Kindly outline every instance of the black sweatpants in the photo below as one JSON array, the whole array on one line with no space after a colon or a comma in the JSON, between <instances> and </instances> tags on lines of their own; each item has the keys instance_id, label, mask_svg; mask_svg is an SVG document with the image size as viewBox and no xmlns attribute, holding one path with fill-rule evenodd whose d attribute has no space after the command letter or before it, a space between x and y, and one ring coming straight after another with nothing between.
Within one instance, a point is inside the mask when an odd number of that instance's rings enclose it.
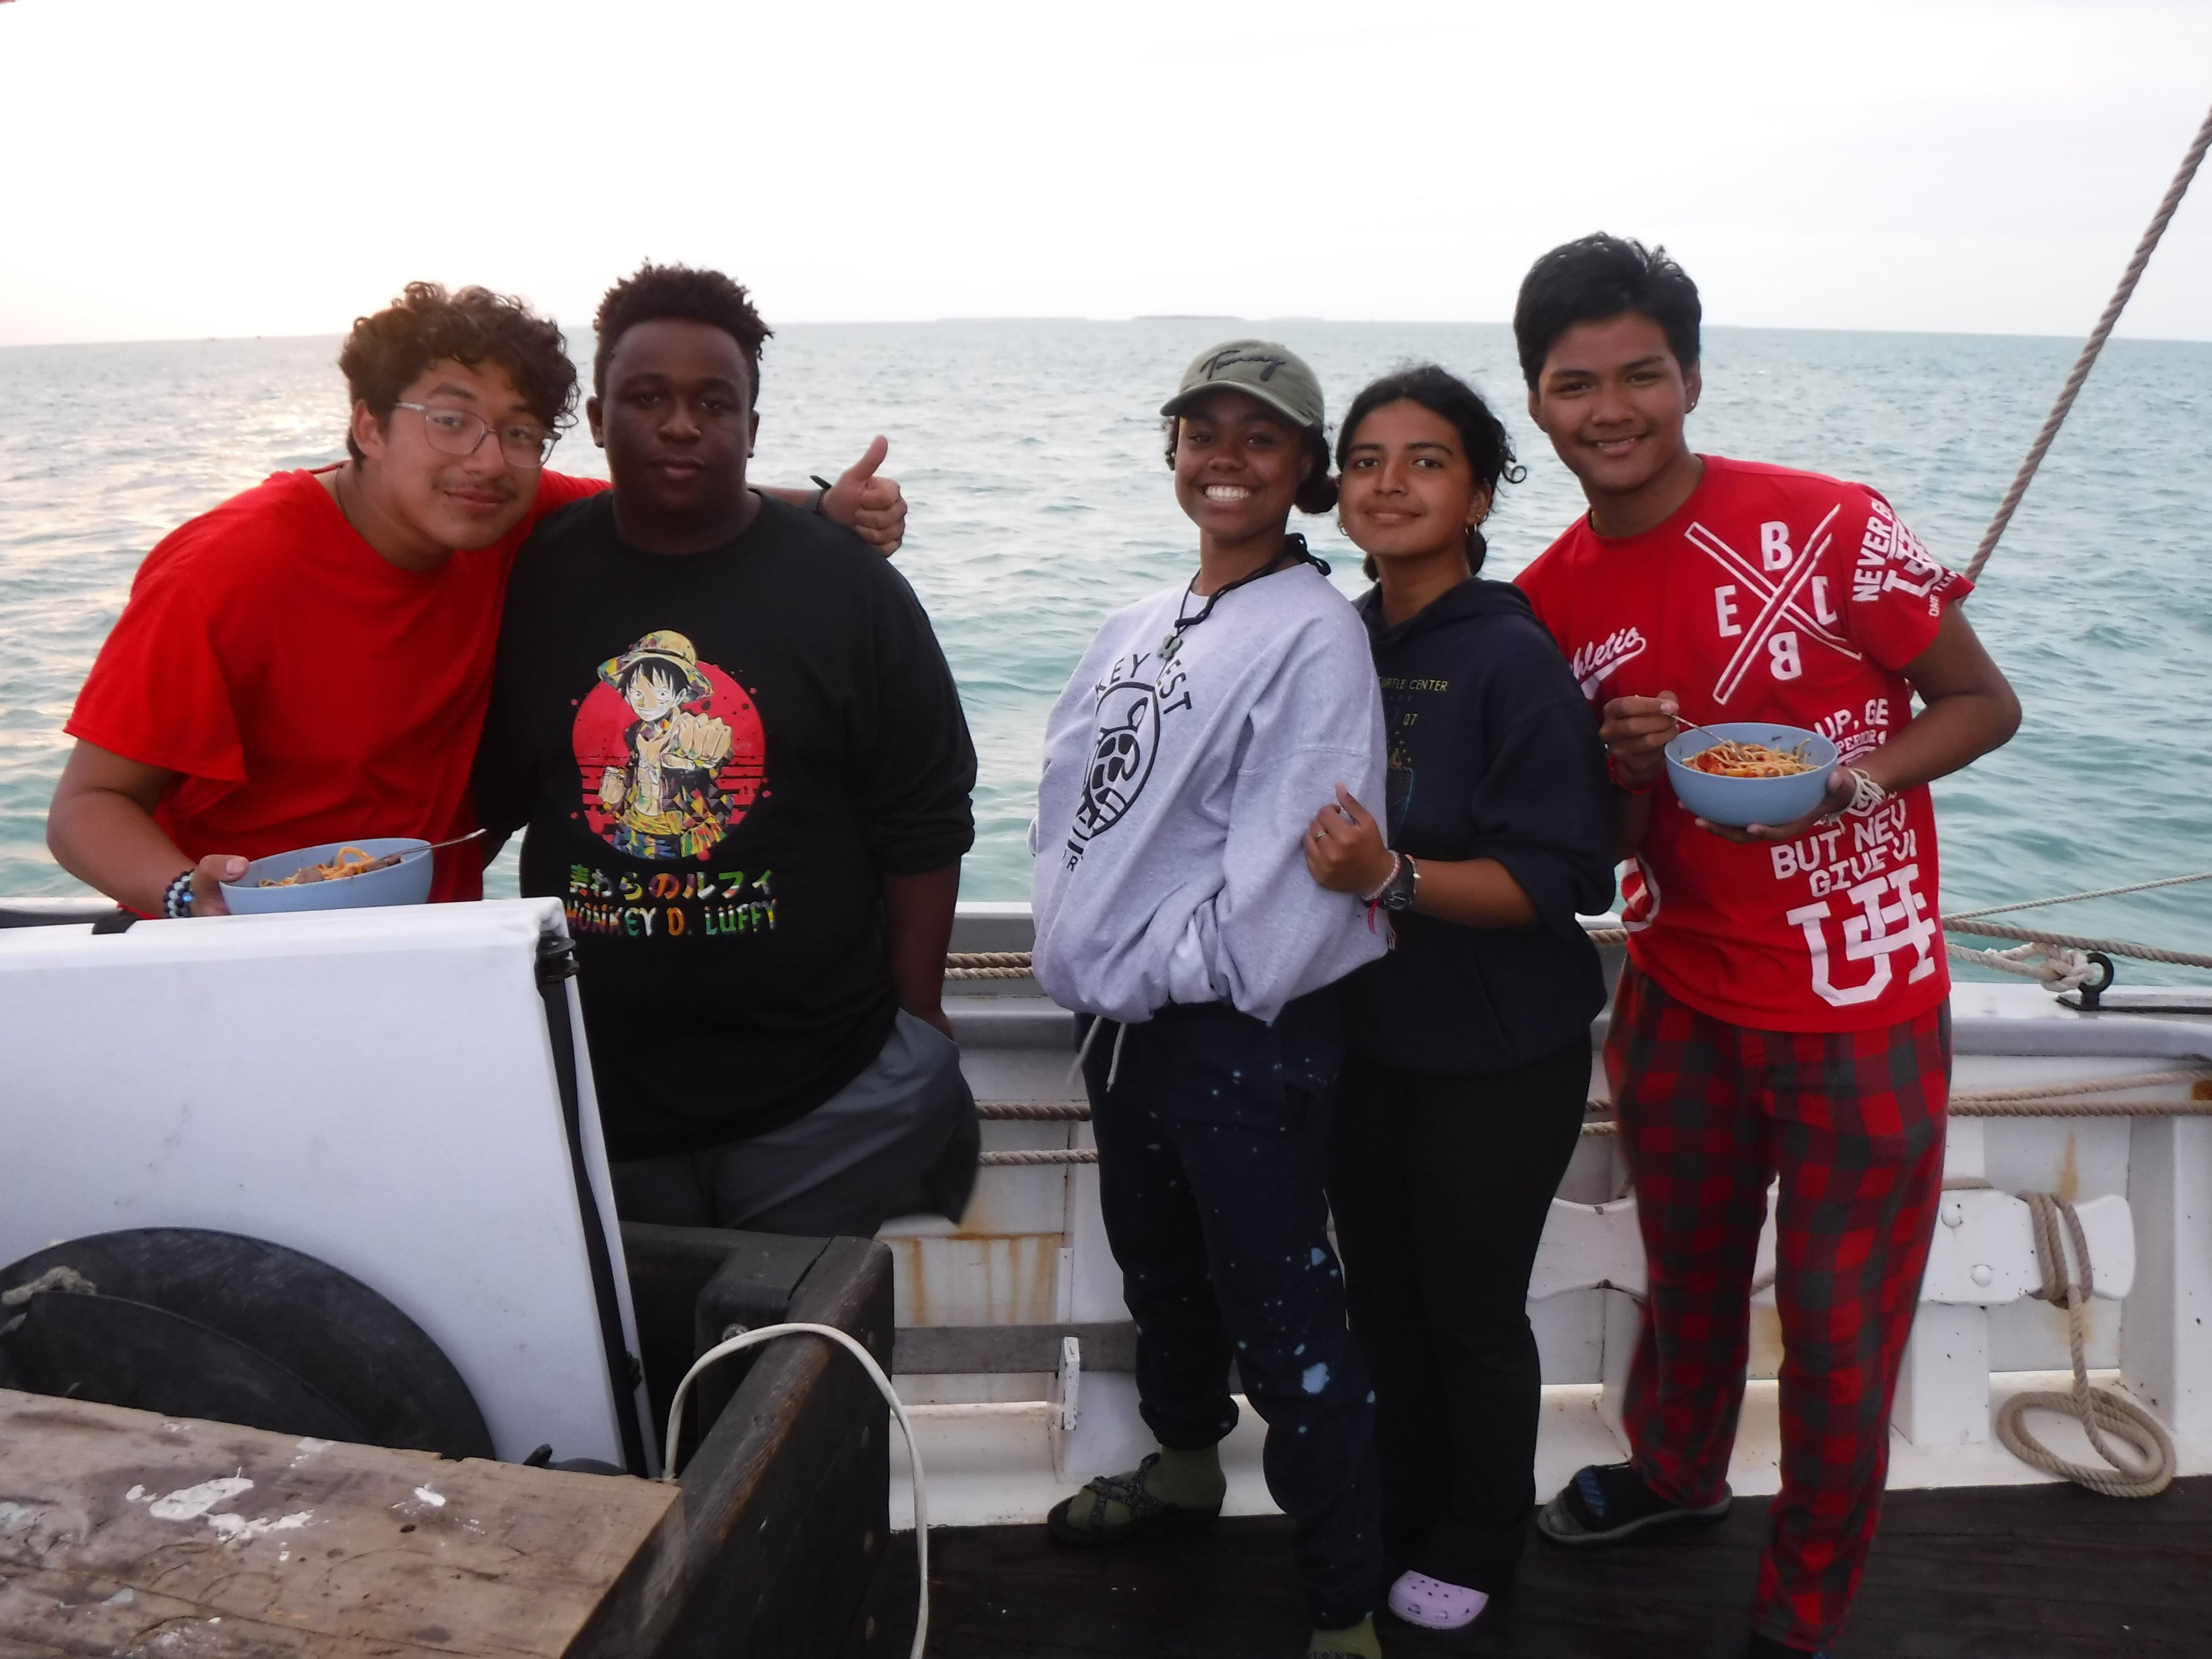
<instances>
[{"instance_id":1,"label":"black sweatpants","mask_svg":"<svg viewBox=\"0 0 2212 1659\"><path fill-rule=\"evenodd\" d=\"M1526 1311L1527 1286L1551 1202L1577 1142L1589 1080L1590 1049L1582 1037L1555 1054L1507 1073L1431 1077L1350 1056L1340 1078L1328 1188L1346 1264L1351 1322L1374 1380L1385 1548L1394 1571L1407 1568L1492 1595L1508 1586L1521 1553L1534 1494L1533 1469L1540 1405L1539 1356Z\"/></svg>"},{"instance_id":2,"label":"black sweatpants","mask_svg":"<svg viewBox=\"0 0 2212 1659\"><path fill-rule=\"evenodd\" d=\"M1103 1024L1085 1064L1098 1152L1102 1214L1138 1331L1137 1378L1142 1417L1163 1446L1189 1450L1217 1443L1237 1421L1227 1380L1232 1353L1248 1398L1268 1425L1263 1463L1270 1494L1291 1520L1297 1555L1316 1626L1337 1629L1355 1624L1375 1608L1382 1566L1369 1378L1346 1326L1342 1273L1328 1236L1324 1185L1331 1087L1342 1049L1335 1000L1326 993L1292 1003L1271 1026L1224 1005L1169 1006L1139 1025Z\"/></svg>"}]
</instances>

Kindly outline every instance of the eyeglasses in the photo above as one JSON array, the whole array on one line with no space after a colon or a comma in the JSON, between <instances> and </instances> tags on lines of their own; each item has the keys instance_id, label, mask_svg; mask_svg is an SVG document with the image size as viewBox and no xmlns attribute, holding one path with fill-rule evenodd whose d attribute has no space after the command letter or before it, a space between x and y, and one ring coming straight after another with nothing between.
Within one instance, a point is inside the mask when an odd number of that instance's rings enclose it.
<instances>
[{"instance_id":1,"label":"eyeglasses","mask_svg":"<svg viewBox=\"0 0 2212 1659\"><path fill-rule=\"evenodd\" d=\"M416 411L423 416L427 440L433 448L445 453L464 456L473 455L492 426L477 415L461 410L398 401L394 407ZM500 449L506 460L513 465L537 468L544 466L561 434L532 422L514 421L497 426Z\"/></svg>"}]
</instances>

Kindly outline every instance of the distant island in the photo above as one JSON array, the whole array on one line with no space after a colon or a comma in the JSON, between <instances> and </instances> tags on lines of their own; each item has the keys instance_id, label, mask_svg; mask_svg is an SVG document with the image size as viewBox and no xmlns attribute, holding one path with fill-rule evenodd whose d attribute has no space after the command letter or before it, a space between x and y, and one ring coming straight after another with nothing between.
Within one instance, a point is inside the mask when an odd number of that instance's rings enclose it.
<instances>
[{"instance_id":1,"label":"distant island","mask_svg":"<svg viewBox=\"0 0 2212 1659\"><path fill-rule=\"evenodd\" d=\"M1222 314L1189 313L1150 313L1136 315L1131 320L1140 321L1179 321L1235 322L1244 320L1239 316Z\"/></svg>"}]
</instances>

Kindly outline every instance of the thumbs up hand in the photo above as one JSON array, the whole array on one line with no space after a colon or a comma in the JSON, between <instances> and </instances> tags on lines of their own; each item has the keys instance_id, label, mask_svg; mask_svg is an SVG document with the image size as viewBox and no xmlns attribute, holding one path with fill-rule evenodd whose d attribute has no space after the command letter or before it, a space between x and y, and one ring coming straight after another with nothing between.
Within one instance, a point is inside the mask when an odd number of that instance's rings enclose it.
<instances>
[{"instance_id":1,"label":"thumbs up hand","mask_svg":"<svg viewBox=\"0 0 2212 1659\"><path fill-rule=\"evenodd\" d=\"M878 434L859 461L846 471L825 493L820 508L826 517L853 530L887 557L895 554L902 544L907 507L898 483L894 479L876 476L888 453L888 440Z\"/></svg>"}]
</instances>

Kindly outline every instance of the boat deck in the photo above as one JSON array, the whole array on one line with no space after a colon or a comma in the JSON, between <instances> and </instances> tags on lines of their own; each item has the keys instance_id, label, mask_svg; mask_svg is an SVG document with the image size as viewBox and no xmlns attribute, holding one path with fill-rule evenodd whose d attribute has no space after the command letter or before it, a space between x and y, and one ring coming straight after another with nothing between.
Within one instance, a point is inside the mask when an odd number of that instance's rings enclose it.
<instances>
[{"instance_id":1,"label":"boat deck","mask_svg":"<svg viewBox=\"0 0 2212 1659\"><path fill-rule=\"evenodd\" d=\"M2173 1659L2212 1651L2212 1476L2180 1480L2154 1500L2117 1500L2064 1486L1894 1491L1844 1636L1830 1650L1833 1659ZM976 1659L1089 1659L1139 1654L1152 1659L1295 1659L1306 1636L1284 1518L1226 1519L1206 1533L1109 1553L1075 1553L1051 1544L1041 1526L933 1531L931 1652ZM1723 1523L1594 1555L1573 1555L1531 1540L1516 1589L1470 1632L1439 1635L1386 1620L1384 1647L1396 1659L1458 1654L1568 1659L1735 1659L1744 1640L1768 1499L1745 1498ZM882 1606L902 1628L885 1630L877 1652L903 1655L911 1641L914 1575L912 1535L902 1534Z\"/></svg>"}]
</instances>

